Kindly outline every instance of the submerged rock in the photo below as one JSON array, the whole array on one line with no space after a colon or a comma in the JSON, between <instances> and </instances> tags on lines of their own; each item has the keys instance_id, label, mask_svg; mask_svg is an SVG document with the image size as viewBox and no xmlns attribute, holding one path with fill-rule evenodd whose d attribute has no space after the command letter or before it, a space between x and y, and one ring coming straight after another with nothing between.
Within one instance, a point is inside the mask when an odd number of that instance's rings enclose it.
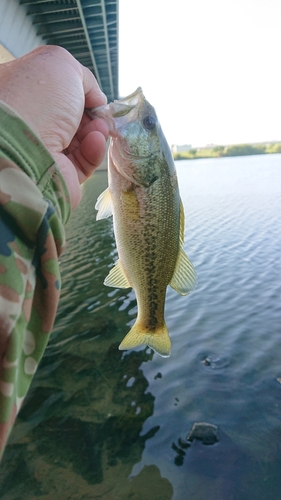
<instances>
[{"instance_id":1,"label":"submerged rock","mask_svg":"<svg viewBox=\"0 0 281 500\"><path fill-rule=\"evenodd\" d=\"M201 441L204 443L202 444L210 445L215 443L219 441L217 436L218 432L218 427L215 425L204 422L199 422L193 424L192 428L187 437L187 440L192 442L192 441L196 439Z\"/></svg>"}]
</instances>

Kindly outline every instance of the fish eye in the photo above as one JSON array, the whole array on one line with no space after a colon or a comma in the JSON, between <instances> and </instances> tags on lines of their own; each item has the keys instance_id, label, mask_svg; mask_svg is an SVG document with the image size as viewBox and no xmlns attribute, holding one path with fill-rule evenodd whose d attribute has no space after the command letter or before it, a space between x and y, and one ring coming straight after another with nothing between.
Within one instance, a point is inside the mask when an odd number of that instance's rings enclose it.
<instances>
[{"instance_id":1,"label":"fish eye","mask_svg":"<svg viewBox=\"0 0 281 500\"><path fill-rule=\"evenodd\" d=\"M156 126L156 120L153 116L149 115L144 118L143 123L144 127L148 130L154 130Z\"/></svg>"}]
</instances>

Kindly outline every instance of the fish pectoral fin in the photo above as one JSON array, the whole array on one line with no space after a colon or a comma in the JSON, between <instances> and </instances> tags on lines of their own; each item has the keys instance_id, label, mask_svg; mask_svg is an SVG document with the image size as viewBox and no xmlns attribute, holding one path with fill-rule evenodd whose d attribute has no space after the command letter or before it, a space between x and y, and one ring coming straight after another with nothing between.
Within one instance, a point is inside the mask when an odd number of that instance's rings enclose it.
<instances>
[{"instance_id":1,"label":"fish pectoral fin","mask_svg":"<svg viewBox=\"0 0 281 500\"><path fill-rule=\"evenodd\" d=\"M127 288L131 287L131 286L127 278L124 273L119 260L118 259L114 266L110 271L107 277L105 278L104 283L107 286L119 288Z\"/></svg>"},{"instance_id":2,"label":"fish pectoral fin","mask_svg":"<svg viewBox=\"0 0 281 500\"><path fill-rule=\"evenodd\" d=\"M122 350L130 349L142 345L146 345L150 347L162 357L169 357L171 352L171 343L167 328L165 324L155 330L155 332L148 332L143 329L141 324L137 321L130 331L125 337L119 346L119 349Z\"/></svg>"},{"instance_id":3,"label":"fish pectoral fin","mask_svg":"<svg viewBox=\"0 0 281 500\"><path fill-rule=\"evenodd\" d=\"M109 190L109 188L108 188L102 192L99 196L96 203L95 208L98 212L95 220L99 220L110 217L112 214L112 203L111 194Z\"/></svg>"},{"instance_id":4,"label":"fish pectoral fin","mask_svg":"<svg viewBox=\"0 0 281 500\"><path fill-rule=\"evenodd\" d=\"M176 290L180 295L186 295L196 288L197 282L197 277L196 272L193 265L188 258L184 251L180 249L178 257L175 268L174 274L169 284L172 288Z\"/></svg>"}]
</instances>

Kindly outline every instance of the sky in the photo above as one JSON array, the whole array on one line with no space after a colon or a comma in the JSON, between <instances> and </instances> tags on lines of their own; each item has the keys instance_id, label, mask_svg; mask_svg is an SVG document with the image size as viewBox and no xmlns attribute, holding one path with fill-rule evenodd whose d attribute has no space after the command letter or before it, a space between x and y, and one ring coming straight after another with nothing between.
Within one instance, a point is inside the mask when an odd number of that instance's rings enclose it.
<instances>
[{"instance_id":1,"label":"sky","mask_svg":"<svg viewBox=\"0 0 281 500\"><path fill-rule=\"evenodd\" d=\"M252 142L281 141L281 0L119 0L119 88L120 98L129 95L140 85L147 99L155 108L161 125L169 144L190 144L195 147L210 144L221 145Z\"/></svg>"}]
</instances>

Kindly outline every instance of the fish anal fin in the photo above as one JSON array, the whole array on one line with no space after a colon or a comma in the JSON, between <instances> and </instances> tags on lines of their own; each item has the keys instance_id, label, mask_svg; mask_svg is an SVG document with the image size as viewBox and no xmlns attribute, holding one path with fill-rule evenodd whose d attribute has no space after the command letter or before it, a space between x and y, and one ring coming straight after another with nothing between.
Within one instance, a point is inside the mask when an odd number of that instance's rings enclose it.
<instances>
[{"instance_id":1,"label":"fish anal fin","mask_svg":"<svg viewBox=\"0 0 281 500\"><path fill-rule=\"evenodd\" d=\"M157 328L154 332L149 332L144 329L139 321L136 321L136 323L125 337L119 346L119 350L124 350L131 349L138 346L142 345L146 345L150 347L162 357L169 357L171 352L171 343L167 328L165 323Z\"/></svg>"},{"instance_id":2,"label":"fish anal fin","mask_svg":"<svg viewBox=\"0 0 281 500\"><path fill-rule=\"evenodd\" d=\"M105 278L104 283L107 286L119 288L127 288L131 287L131 286L122 268L119 260L118 260L110 271L107 277Z\"/></svg>"},{"instance_id":3,"label":"fish anal fin","mask_svg":"<svg viewBox=\"0 0 281 500\"><path fill-rule=\"evenodd\" d=\"M172 279L169 284L172 288L176 290L180 295L186 295L196 288L197 282L197 277L196 272L193 265L188 258L183 249L180 248L174 272Z\"/></svg>"},{"instance_id":4,"label":"fish anal fin","mask_svg":"<svg viewBox=\"0 0 281 500\"><path fill-rule=\"evenodd\" d=\"M108 188L102 192L99 196L96 203L95 208L98 212L95 220L99 220L110 217L112 214L112 203L111 194L109 190L109 188Z\"/></svg>"}]
</instances>

